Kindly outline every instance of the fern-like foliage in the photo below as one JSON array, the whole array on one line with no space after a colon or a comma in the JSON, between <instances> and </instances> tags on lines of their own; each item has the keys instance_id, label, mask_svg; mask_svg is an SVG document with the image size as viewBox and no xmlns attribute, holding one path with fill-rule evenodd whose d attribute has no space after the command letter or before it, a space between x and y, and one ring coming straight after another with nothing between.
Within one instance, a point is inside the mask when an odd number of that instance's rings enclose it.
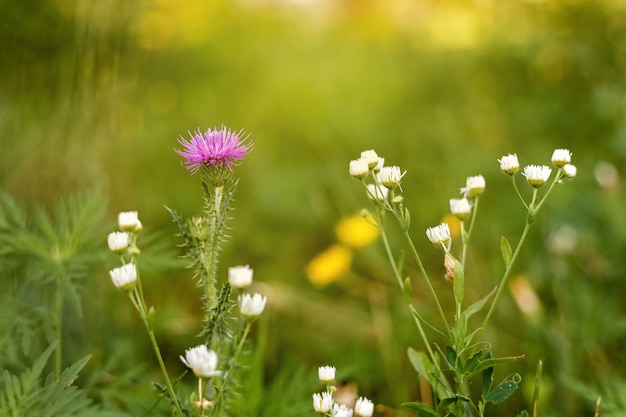
<instances>
[{"instance_id":1,"label":"fern-like foliage","mask_svg":"<svg viewBox=\"0 0 626 417\"><path fill-rule=\"evenodd\" d=\"M7 353L0 356L0 368L21 368L32 361L31 348L35 355L53 340L60 340L57 352L57 373L61 370L62 315L66 304L72 309L75 316L82 316L80 290L83 281L93 270L94 264L100 261L106 247L103 242L101 227L104 207L98 188L90 192L61 199L50 212L39 206L31 214L6 193L0 191L0 351Z\"/></svg>"},{"instance_id":2,"label":"fern-like foliage","mask_svg":"<svg viewBox=\"0 0 626 417\"><path fill-rule=\"evenodd\" d=\"M84 391L73 385L79 374L89 359L89 355L64 370L58 379L51 372L43 381L43 372L46 364L57 343L55 342L48 347L35 361L32 366L24 371L19 375L12 374L5 370L0 377L0 415L10 417L49 417L82 416L106 417L127 416L124 414L104 411L93 405Z\"/></svg>"}]
</instances>

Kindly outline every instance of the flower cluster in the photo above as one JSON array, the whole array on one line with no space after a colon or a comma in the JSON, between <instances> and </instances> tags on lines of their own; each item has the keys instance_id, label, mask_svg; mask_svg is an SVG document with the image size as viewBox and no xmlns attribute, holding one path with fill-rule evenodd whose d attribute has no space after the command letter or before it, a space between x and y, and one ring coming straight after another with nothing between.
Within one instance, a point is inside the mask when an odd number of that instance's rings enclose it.
<instances>
[{"instance_id":1,"label":"flower cluster","mask_svg":"<svg viewBox=\"0 0 626 417\"><path fill-rule=\"evenodd\" d=\"M552 164L557 168L558 172L556 182L563 178L575 178L577 171L576 166L571 164L571 157L572 153L567 149L557 149L553 151L551 159ZM526 179L529 185L535 188L539 188L545 184L551 176L552 170L548 165L526 165L523 170L523 175ZM500 168L503 173L513 176L519 171L520 165L516 154L509 154L499 159Z\"/></svg>"},{"instance_id":2,"label":"flower cluster","mask_svg":"<svg viewBox=\"0 0 626 417\"><path fill-rule=\"evenodd\" d=\"M140 252L136 245L136 239L137 235L142 229L142 224L138 217L137 211L129 211L118 213L118 226L120 231L111 232L107 237L107 242L109 249L115 253L120 255L122 266L111 269L109 273L115 287L127 291L132 291L136 285L137 279L137 271L134 262L134 257ZM129 255L130 259L126 259Z\"/></svg>"},{"instance_id":3,"label":"flower cluster","mask_svg":"<svg viewBox=\"0 0 626 417\"><path fill-rule=\"evenodd\" d=\"M320 382L326 385L326 390L320 393L313 393L313 409L318 413L328 417L372 417L374 410L374 403L365 397L356 398L352 407L345 404L335 402L333 395L337 388L333 385L335 378L336 368L332 366L323 366L318 368L318 375Z\"/></svg>"},{"instance_id":4,"label":"flower cluster","mask_svg":"<svg viewBox=\"0 0 626 417\"><path fill-rule=\"evenodd\" d=\"M387 192L382 190L382 186L390 190L400 187L400 182L404 174L398 166L384 166L384 158L380 158L374 150L367 150L362 152L358 159L350 161L349 166L350 175L357 179L364 179L371 173L375 173L375 184L371 184L372 186L370 196L374 199L381 199L385 198Z\"/></svg>"}]
</instances>

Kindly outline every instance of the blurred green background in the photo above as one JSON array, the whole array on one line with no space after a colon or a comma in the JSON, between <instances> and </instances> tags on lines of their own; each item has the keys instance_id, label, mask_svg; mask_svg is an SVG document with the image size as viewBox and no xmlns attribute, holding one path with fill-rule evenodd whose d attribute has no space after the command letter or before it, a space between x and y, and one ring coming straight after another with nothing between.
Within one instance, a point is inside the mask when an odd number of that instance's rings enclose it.
<instances>
[{"instance_id":1,"label":"blurred green background","mask_svg":"<svg viewBox=\"0 0 626 417\"><path fill-rule=\"evenodd\" d=\"M407 170L403 184L416 242L434 278L442 275L440 254L428 245L423 230L440 222L468 175L484 174L487 185L471 250L468 298L477 299L494 287L503 269L498 251L501 234L516 242L526 217L506 177L499 172L497 158L516 152L522 164L548 164L553 148L571 149L578 178L558 188L537 220L515 273L524 277L539 297L541 308L532 318L520 311L510 293L505 296L486 335L500 357L525 353L527 359L501 370L500 378L517 371L525 378L523 389L491 415L511 415L530 404L535 367L540 358L544 364L541 416L592 415L597 396L603 395L603 415L624 415L626 392L624 252L626 248L625 198L620 180L626 158L626 5L623 1L543 0L524 1L344 0L156 0L152 1L0 0L0 180L2 189L26 207L50 207L63 196L99 187L106 206L102 237L103 263L83 285L84 319L69 319L67 364L86 353L95 353L88 369L95 399L108 406L132 410L131 401L98 396L96 389L134 363L143 369L120 383L126 395L158 372L131 305L110 284L107 271L116 261L106 253L105 239L119 211L138 210L147 235L145 288L157 311L160 341L172 369L183 369L177 355L197 341L199 307L190 271L181 268L175 230L164 204L188 216L201 212L199 178L188 175L173 150L189 131L223 125L250 133L255 149L240 167L231 241L226 245L222 265L251 264L260 290L269 296L268 313L256 332L262 342L263 386L302 380L290 400L308 407L319 364L336 365L342 382L357 384L359 393L391 408L420 397L418 383L405 355L407 346L421 347L378 242L353 251L352 269L326 288L315 288L304 271L310 260L337 241L334 224L368 205L360 187L347 173L348 161L373 148L391 164ZM432 310L413 265L409 265L421 314L431 318ZM449 284L435 278L437 291L449 293Z\"/></svg>"}]
</instances>

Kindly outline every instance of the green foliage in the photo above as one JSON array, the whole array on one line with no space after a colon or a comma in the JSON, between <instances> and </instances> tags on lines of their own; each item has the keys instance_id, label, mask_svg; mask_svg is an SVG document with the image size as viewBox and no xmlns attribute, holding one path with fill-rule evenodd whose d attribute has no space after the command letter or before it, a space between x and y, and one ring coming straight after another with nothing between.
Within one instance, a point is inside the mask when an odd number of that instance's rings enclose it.
<instances>
[{"instance_id":1,"label":"green foliage","mask_svg":"<svg viewBox=\"0 0 626 417\"><path fill-rule=\"evenodd\" d=\"M89 359L89 355L68 367L57 379L52 372L44 379L44 368L50 356L57 344L53 343L35 360L31 368L26 369L19 375L12 374L5 370L1 375L0 406L0 414L4 416L27 417L35 416L46 417L82 416L106 417L125 416L125 414L103 411L88 398L86 392L72 385Z\"/></svg>"}]
</instances>

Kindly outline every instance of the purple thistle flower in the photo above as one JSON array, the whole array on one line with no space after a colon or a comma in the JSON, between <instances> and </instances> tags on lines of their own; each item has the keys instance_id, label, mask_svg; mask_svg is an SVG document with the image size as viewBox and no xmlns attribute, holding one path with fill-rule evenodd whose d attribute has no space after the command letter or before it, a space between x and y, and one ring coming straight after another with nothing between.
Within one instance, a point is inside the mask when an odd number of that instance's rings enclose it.
<instances>
[{"instance_id":1,"label":"purple thistle flower","mask_svg":"<svg viewBox=\"0 0 626 417\"><path fill-rule=\"evenodd\" d=\"M203 166L220 168L225 166L232 173L232 166L237 166L251 149L253 144L245 143L246 137L242 138L243 130L238 133L231 132L224 125L219 131L216 127L212 130L209 128L204 134L199 130L193 135L190 141L185 140L182 137L178 139L179 143L184 146L184 150L175 149L175 152L186 159L181 163L193 174L200 170Z\"/></svg>"}]
</instances>

